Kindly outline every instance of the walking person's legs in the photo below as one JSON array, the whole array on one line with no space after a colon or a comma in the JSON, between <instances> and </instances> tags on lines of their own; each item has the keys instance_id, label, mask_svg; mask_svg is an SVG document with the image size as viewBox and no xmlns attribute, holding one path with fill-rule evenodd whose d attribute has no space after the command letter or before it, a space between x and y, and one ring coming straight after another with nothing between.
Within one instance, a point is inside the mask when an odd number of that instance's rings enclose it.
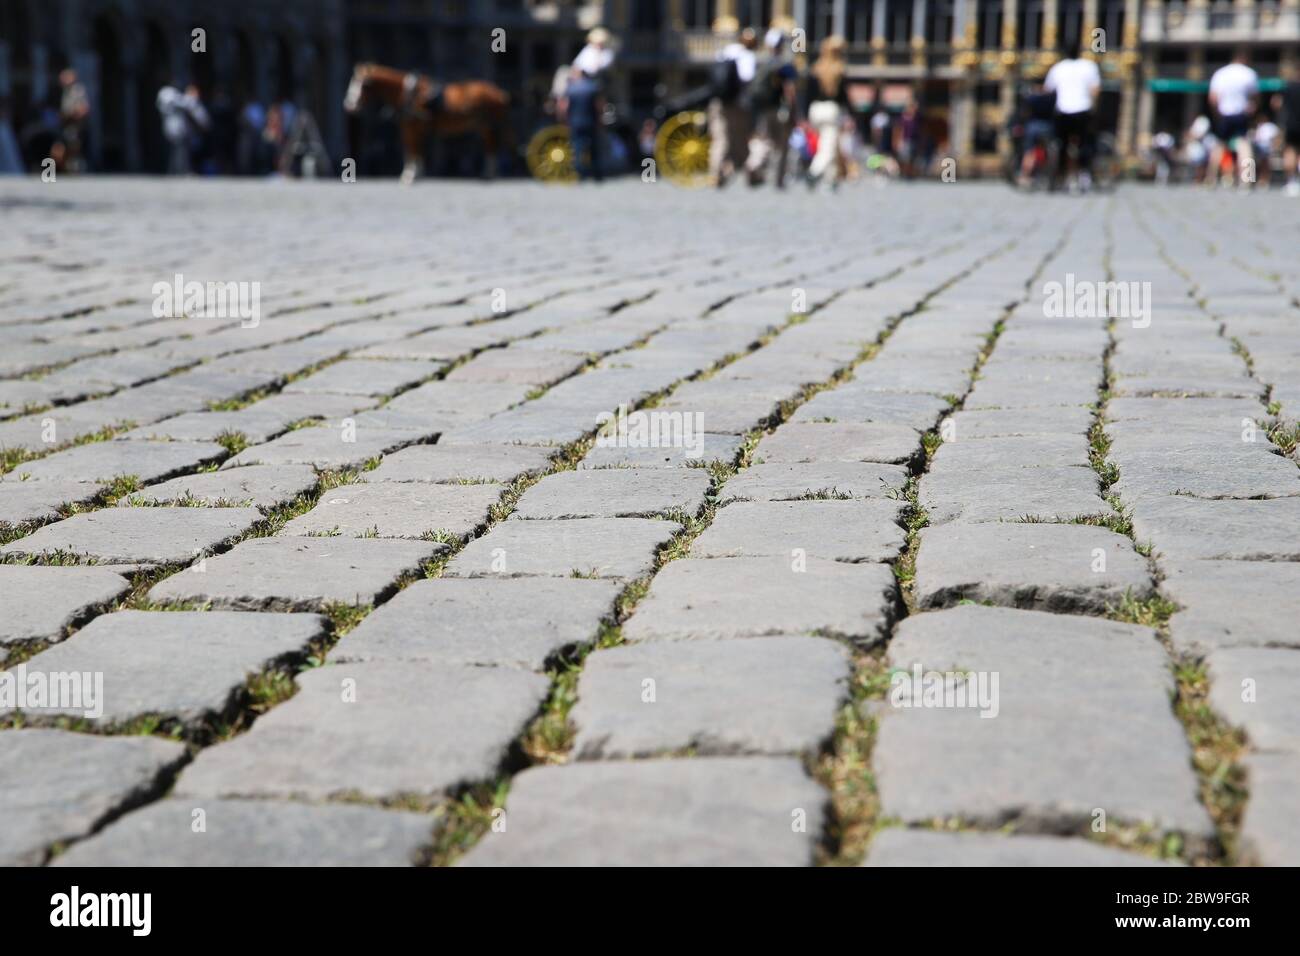
<instances>
[{"instance_id":1,"label":"walking person's legs","mask_svg":"<svg viewBox=\"0 0 1300 956\"><path fill-rule=\"evenodd\" d=\"M752 123L748 109L738 104L731 104L724 107L724 117L727 133L730 171L739 172L746 167Z\"/></svg>"},{"instance_id":2,"label":"walking person's legs","mask_svg":"<svg viewBox=\"0 0 1300 956\"><path fill-rule=\"evenodd\" d=\"M838 134L840 110L834 101L819 101L812 104L809 110L809 120L816 127L818 135L817 151L809 168L809 181L815 184L829 171L837 178Z\"/></svg>"},{"instance_id":3,"label":"walking person's legs","mask_svg":"<svg viewBox=\"0 0 1300 956\"><path fill-rule=\"evenodd\" d=\"M723 106L720 100L715 98L709 101L707 112L708 130L710 139L709 158L709 178L711 183L719 187L725 184L727 173L724 167L729 150L727 125L724 118Z\"/></svg>"}]
</instances>

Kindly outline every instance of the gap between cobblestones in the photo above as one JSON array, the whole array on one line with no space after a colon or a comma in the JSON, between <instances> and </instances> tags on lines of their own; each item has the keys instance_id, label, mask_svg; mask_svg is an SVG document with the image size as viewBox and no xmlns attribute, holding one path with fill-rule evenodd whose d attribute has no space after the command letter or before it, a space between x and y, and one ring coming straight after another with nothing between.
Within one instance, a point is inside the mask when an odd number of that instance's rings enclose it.
<instances>
[{"instance_id":1,"label":"gap between cobblestones","mask_svg":"<svg viewBox=\"0 0 1300 956\"><path fill-rule=\"evenodd\" d=\"M1169 634L1169 619L1179 606L1161 597L1158 612L1148 621L1138 621L1154 628L1169 658L1176 685L1172 708L1186 734L1192 753L1192 765L1198 781L1198 795L1215 828L1217 844L1188 862L1234 866L1238 858L1238 834L1249 796L1247 775L1241 761L1246 751L1246 735L1223 719L1209 705L1209 677L1203 656L1180 651L1174 647ZM1168 252L1164 244L1139 214L1134 210L1134 219L1153 244L1159 256L1194 291L1196 304L1209 321L1215 321L1204 308L1204 301L1194 280ZM1164 575L1147 549L1158 589ZM1243 347L1238 353L1253 378L1253 365ZM1225 325L1219 322L1218 335L1225 337ZM1109 361L1106 368L1107 382L1111 380ZM1114 346L1113 324L1111 342Z\"/></svg>"},{"instance_id":2,"label":"gap between cobblestones","mask_svg":"<svg viewBox=\"0 0 1300 956\"><path fill-rule=\"evenodd\" d=\"M574 468L594 444L596 427L590 433L557 449L547 470L515 479L490 510L485 522L463 537L447 542L448 548L423 563L419 572L402 576L371 605L325 605L320 611L327 621L325 632L302 651L286 655L270 667L249 676L222 712L192 729L162 715L145 715L122 725L104 727L71 717L36 720L18 714L0 723L0 731L25 726L46 726L107 736L154 735L186 743L186 757L160 778L152 796L121 810L136 809L170 792L175 780L200 749L244 733L262 713L292 698L298 689L293 677L305 669L322 665L330 649L374 609L416 580L440 576L447 562L467 544L508 518L521 494L544 477ZM485 794L504 796L511 773L533 761L522 738L513 743L498 780L462 787L448 800L406 794L380 800L344 795L328 801L432 812L436 826L423 862L436 863L449 860L459 833L472 823L476 838L481 815L489 822L492 808L484 803ZM208 556L226 552L241 541L276 533L289 520L312 509L324 491L357 481L362 472L379 464L379 455L361 468L319 472L316 485L289 503L272 510L249 531L210 550ZM131 590L107 610L136 609L157 611L208 610L208 604L165 604L148 601L147 592L159 582L187 565L161 565L130 575ZM747 350L728 356L701 372L682 378L637 404L637 409L656 404L679 387L757 350L802 317L791 316L780 326L754 342ZM611 617L603 623L596 641L607 647L634 604L648 587L648 578L631 582L617 598ZM695 517L660 551L659 560L682 553L692 537L704 529ZM48 641L12 648L1 669L19 664L50 645ZM623 351L619 349L589 359L582 366L511 408L535 399L560 383L591 369L600 358ZM442 377L489 346L459 358L424 381ZM553 701L563 695L560 678L553 676L553 688L539 721ZM741 448L745 460L761 432L759 427ZM135 490L139 483L128 477L116 498ZM665 327L659 327L629 347L640 347ZM323 364L332 364L346 356L345 352ZM611 313L629 304L629 300L612 309ZM545 333L543 329L520 339ZM101 826L80 839L91 837ZM295 378L311 373L304 369Z\"/></svg>"},{"instance_id":3,"label":"gap between cobblestones","mask_svg":"<svg viewBox=\"0 0 1300 956\"><path fill-rule=\"evenodd\" d=\"M902 518L907 534L904 548L893 565L903 611L890 627L891 634L871 649L854 649L849 701L840 709L830 749L813 759L809 772L830 791L832 809L823 843L818 849L820 865L859 866L876 831L895 822L879 819L879 797L871 760L879 727L877 710L883 706L891 682L887 655L892 633L901 621L917 612L912 592L920 533L928 524L928 514L918 501L919 484L942 440L942 420L920 437L921 456L916 458L900 498L906 502ZM991 328L970 372L965 395L946 396L949 406L944 418L960 411L970 390L1004 330L1006 320L1028 295L1007 306ZM973 272L982 264L1015 248L1018 239L994 251L926 296L914 312L924 311L925 303ZM1051 260L1061 251L1074 224L1073 219L1066 227L1060 240L1047 251L1025 285L1026 295Z\"/></svg>"}]
</instances>

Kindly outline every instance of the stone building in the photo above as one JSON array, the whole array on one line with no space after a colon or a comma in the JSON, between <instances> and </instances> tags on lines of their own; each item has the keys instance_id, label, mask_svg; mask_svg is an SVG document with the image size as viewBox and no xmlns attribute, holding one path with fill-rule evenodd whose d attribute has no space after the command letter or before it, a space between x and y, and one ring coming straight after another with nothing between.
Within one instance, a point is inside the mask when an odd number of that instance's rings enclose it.
<instances>
[{"instance_id":1,"label":"stone building","mask_svg":"<svg viewBox=\"0 0 1300 956\"><path fill-rule=\"evenodd\" d=\"M1267 88L1300 60L1300 0L1128 0L606 0L605 22L622 37L623 97L633 109L647 104L656 89L674 91L702 78L717 50L742 26L764 28L772 23L804 29L810 53L820 39L834 32L849 41L852 101L859 110L896 109L914 96L945 151L989 172L997 168L1008 116L1023 83L1042 78L1068 39L1077 37L1102 70L1103 88L1098 109L1099 128L1114 134L1120 153L1135 157L1156 129L1180 130L1204 107L1204 95L1211 70L1228 61L1235 44L1249 44Z\"/></svg>"},{"instance_id":2,"label":"stone building","mask_svg":"<svg viewBox=\"0 0 1300 956\"><path fill-rule=\"evenodd\" d=\"M235 104L291 100L315 114L331 156L340 157L358 144L358 127L341 113L341 98L353 62L371 60L431 73L445 81L477 76L495 81L513 94L515 127L522 140L545 119L540 111L557 68L573 59L589 28L602 23L617 34L619 53L613 93L623 113L635 121L667 96L704 82L716 53L742 26L801 28L810 51L831 32L849 40L851 97L857 110L896 109L915 96L936 142L974 171L997 169L1007 119L1023 83L1043 76L1067 38L1104 39L1104 52L1095 53L1105 79L1098 119L1126 156L1138 153L1156 129L1181 130L1202 109L1208 76L1240 44L1248 44L1267 86L1300 66L1300 0L25 0L3 0L0 4L0 102L18 131L29 125L57 95L57 73L65 65L78 69L95 107L88 139L93 168L110 171L161 171L166 151L154 99L162 84L196 81L209 99L219 93ZM192 30L205 29L205 52L194 52ZM505 43L492 44L499 29Z\"/></svg>"},{"instance_id":3,"label":"stone building","mask_svg":"<svg viewBox=\"0 0 1300 956\"><path fill-rule=\"evenodd\" d=\"M287 98L314 112L331 153L338 156L344 133L339 99L347 77L344 0L65 0L5 0L0 5L0 100L8 102L15 130L24 130L58 94L58 72L66 66L76 69L93 103L88 142L92 168L108 171L162 171L167 156L155 102L157 91L165 84L197 83L209 100L219 94L230 98L236 106L252 98L264 103ZM194 32L203 29L203 51L197 53Z\"/></svg>"}]
</instances>

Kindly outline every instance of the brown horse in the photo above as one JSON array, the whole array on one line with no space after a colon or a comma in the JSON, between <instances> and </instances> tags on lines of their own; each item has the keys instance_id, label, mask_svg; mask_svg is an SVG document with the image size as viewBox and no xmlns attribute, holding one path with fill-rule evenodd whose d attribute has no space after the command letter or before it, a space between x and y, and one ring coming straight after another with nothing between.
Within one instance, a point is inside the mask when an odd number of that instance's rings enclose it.
<instances>
[{"instance_id":1,"label":"brown horse","mask_svg":"<svg viewBox=\"0 0 1300 956\"><path fill-rule=\"evenodd\" d=\"M422 169L425 141L430 134L451 137L476 133L482 140L489 176L494 175L498 149L511 143L512 136L508 120L509 94L485 80L441 84L427 76L370 63L362 63L355 67L343 104L346 113L355 114L369 102L378 102L397 110L405 160L400 182L410 185Z\"/></svg>"}]
</instances>

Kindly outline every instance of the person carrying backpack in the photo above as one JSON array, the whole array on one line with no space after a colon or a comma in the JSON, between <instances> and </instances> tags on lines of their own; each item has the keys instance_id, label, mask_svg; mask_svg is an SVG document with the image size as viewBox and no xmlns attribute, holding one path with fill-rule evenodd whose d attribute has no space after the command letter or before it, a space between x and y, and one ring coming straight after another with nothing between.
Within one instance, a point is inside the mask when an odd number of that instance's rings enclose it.
<instances>
[{"instance_id":1,"label":"person carrying backpack","mask_svg":"<svg viewBox=\"0 0 1300 956\"><path fill-rule=\"evenodd\" d=\"M718 55L714 68L712 96L708 108L708 129L710 137L709 182L719 188L724 186L731 175L746 166L751 118L745 93L755 76L757 64L755 52L757 37L753 29L747 28L741 32L738 41L728 44Z\"/></svg>"},{"instance_id":2,"label":"person carrying backpack","mask_svg":"<svg viewBox=\"0 0 1300 956\"><path fill-rule=\"evenodd\" d=\"M766 34L765 41L769 56L758 68L748 91L749 104L754 123L754 134L750 142L746 168L750 185L757 187L764 181L766 165L774 152L776 157L775 185L779 189L784 189L788 157L790 134L796 119L798 72L785 52L787 36L780 28L773 28Z\"/></svg>"}]
</instances>

